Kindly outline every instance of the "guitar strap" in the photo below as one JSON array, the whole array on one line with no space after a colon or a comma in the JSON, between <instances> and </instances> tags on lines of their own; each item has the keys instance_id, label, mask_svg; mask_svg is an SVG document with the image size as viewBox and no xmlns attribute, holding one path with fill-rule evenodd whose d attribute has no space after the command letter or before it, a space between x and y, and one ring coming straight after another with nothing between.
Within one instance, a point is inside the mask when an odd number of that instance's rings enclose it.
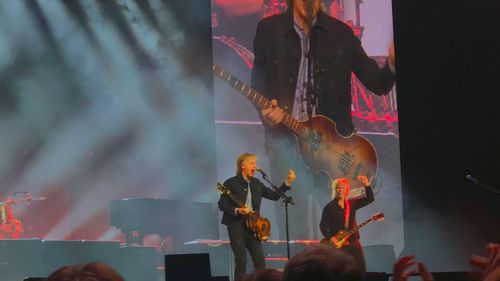
<instances>
[{"instance_id":1,"label":"guitar strap","mask_svg":"<svg viewBox=\"0 0 500 281\"><path fill-rule=\"evenodd\" d=\"M345 200L345 205L344 212L345 210L344 217L344 228L347 229L349 228L349 224L350 210L350 202L349 200Z\"/></svg>"}]
</instances>

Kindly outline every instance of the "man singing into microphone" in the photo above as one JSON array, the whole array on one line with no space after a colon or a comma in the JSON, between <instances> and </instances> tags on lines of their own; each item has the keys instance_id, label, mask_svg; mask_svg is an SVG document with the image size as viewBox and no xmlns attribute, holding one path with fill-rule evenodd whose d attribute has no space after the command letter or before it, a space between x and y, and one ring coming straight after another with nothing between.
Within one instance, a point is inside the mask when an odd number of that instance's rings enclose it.
<instances>
[{"instance_id":1,"label":"man singing into microphone","mask_svg":"<svg viewBox=\"0 0 500 281\"><path fill-rule=\"evenodd\" d=\"M224 182L224 186L229 189L232 195L237 201L246 203L242 208L238 204L226 194L221 194L218 204L219 208L223 213L222 224L227 226L230 243L235 259L235 268L234 277L236 281L242 280L246 273L246 253L245 249L248 249L256 269L265 267L265 262L263 248L260 240L256 238L253 232L246 227L245 222L245 216L253 211L259 211L261 203L262 197L275 201L279 199L282 193L289 189L296 178L294 170L289 170L286 178L279 190L272 190L268 188L259 180L254 177L257 167L256 162L257 158L256 155L249 153L243 153L238 158L236 162L236 176L229 178Z\"/></svg>"}]
</instances>

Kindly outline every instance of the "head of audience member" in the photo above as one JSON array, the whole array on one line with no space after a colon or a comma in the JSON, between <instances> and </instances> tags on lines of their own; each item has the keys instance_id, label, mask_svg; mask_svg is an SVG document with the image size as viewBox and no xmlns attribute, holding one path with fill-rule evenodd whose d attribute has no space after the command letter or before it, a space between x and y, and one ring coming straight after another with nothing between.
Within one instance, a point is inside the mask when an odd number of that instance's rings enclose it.
<instances>
[{"instance_id":1,"label":"head of audience member","mask_svg":"<svg viewBox=\"0 0 500 281\"><path fill-rule=\"evenodd\" d=\"M109 266L103 263L97 262L93 262L83 266L71 265L65 266L53 272L45 281L124 281L123 277L119 273Z\"/></svg>"},{"instance_id":2,"label":"head of audience member","mask_svg":"<svg viewBox=\"0 0 500 281\"><path fill-rule=\"evenodd\" d=\"M282 279L282 272L275 269L267 268L261 268L257 269L250 275L245 278L245 281L281 281Z\"/></svg>"},{"instance_id":3,"label":"head of audience member","mask_svg":"<svg viewBox=\"0 0 500 281\"><path fill-rule=\"evenodd\" d=\"M290 259L284 270L282 281L308 281L312 280L317 281L358 281L362 280L362 274L354 259L349 255L331 246L315 245L307 248Z\"/></svg>"}]
</instances>

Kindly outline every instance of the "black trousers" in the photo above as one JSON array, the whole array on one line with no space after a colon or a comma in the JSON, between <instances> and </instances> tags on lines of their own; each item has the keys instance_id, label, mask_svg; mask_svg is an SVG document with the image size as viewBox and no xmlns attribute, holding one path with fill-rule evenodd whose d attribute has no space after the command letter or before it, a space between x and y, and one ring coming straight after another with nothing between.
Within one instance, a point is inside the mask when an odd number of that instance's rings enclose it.
<instances>
[{"instance_id":1,"label":"black trousers","mask_svg":"<svg viewBox=\"0 0 500 281\"><path fill-rule=\"evenodd\" d=\"M241 280L244 276L245 278L247 261L246 248L252 258L255 269L265 267L265 261L262 243L253 234L245 225L244 221L236 221L228 224L227 227L230 243L234 255L235 263L235 268L234 277L236 281Z\"/></svg>"},{"instance_id":2,"label":"black trousers","mask_svg":"<svg viewBox=\"0 0 500 281\"><path fill-rule=\"evenodd\" d=\"M364 256L364 252L363 252L361 244L358 239L355 240L350 242L349 246L348 246L341 248L341 250L349 254L354 258L358 265L360 270L364 273L366 272L366 264Z\"/></svg>"}]
</instances>

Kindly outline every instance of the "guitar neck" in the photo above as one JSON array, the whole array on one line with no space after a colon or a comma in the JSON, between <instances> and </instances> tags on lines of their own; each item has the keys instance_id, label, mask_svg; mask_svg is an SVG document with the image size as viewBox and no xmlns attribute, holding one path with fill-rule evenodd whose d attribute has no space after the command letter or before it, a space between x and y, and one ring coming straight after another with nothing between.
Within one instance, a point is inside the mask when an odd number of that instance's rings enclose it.
<instances>
[{"instance_id":1,"label":"guitar neck","mask_svg":"<svg viewBox=\"0 0 500 281\"><path fill-rule=\"evenodd\" d=\"M347 233L350 235L354 233L359 231L360 229L374 220L374 218L371 218L367 220L360 224L355 228L348 231Z\"/></svg>"},{"instance_id":2,"label":"guitar neck","mask_svg":"<svg viewBox=\"0 0 500 281\"><path fill-rule=\"evenodd\" d=\"M237 90L247 97L251 102L259 108L263 109L271 107L271 102L263 96L244 83L240 80L233 76L218 65L214 65L213 68L214 73L220 78L228 82L230 86ZM287 113L285 113L283 120L280 122L292 130L298 135L302 137L307 139L309 133L309 129L300 122Z\"/></svg>"},{"instance_id":3,"label":"guitar neck","mask_svg":"<svg viewBox=\"0 0 500 281\"><path fill-rule=\"evenodd\" d=\"M219 191L226 195L231 199L241 208L245 206L245 204L236 198L234 196L232 192L226 187L220 183L217 183Z\"/></svg>"},{"instance_id":4,"label":"guitar neck","mask_svg":"<svg viewBox=\"0 0 500 281\"><path fill-rule=\"evenodd\" d=\"M241 208L245 206L245 204L234 197L235 196L231 193L232 194L228 195L238 206L239 207Z\"/></svg>"}]
</instances>

